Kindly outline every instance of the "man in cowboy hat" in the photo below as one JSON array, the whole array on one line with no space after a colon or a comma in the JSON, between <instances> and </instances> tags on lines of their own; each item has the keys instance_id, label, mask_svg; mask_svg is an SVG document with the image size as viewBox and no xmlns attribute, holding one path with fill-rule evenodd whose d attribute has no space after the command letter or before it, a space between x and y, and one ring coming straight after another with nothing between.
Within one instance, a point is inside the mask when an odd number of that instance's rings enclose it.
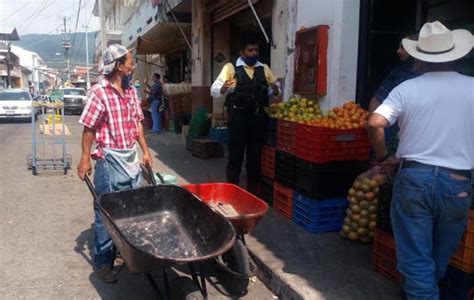
<instances>
[{"instance_id":1,"label":"man in cowboy hat","mask_svg":"<svg viewBox=\"0 0 474 300\"><path fill-rule=\"evenodd\" d=\"M421 75L416 78L405 81L394 89L369 119L369 134L378 162L389 175L399 171L395 177L391 211L391 219L397 248L398 268L405 277L405 289L408 299L439 299L437 283L443 276L450 258L458 246L467 223L471 190L471 170L474 165L472 154L474 150L474 117L472 113L474 104L474 78L462 75L454 71L454 61L468 54L472 48L472 34L465 30L450 30L438 21L422 25L417 42L405 38L402 42L405 50L416 59ZM400 129L400 143L395 158L388 155L384 140L384 128L398 122Z\"/></svg>"},{"instance_id":2,"label":"man in cowboy hat","mask_svg":"<svg viewBox=\"0 0 474 300\"><path fill-rule=\"evenodd\" d=\"M134 67L133 57L126 48L120 45L114 44L106 49L103 56L104 66L103 70L104 78L90 89L86 106L79 121L84 126L82 138L82 155L77 169L79 178L84 181L85 174L90 175L92 171L91 158L95 160L94 184L96 195L124 189L137 187L141 185L141 175L137 149L137 144L139 144L143 152L142 164L152 165L152 159L147 146L142 125L143 115L135 89L131 84ZM95 220L94 225L94 261L95 273L102 282L111 283L117 281L111 267L113 258L112 241L103 224L99 209L94 203ZM91 148L94 140L97 148L91 153Z\"/></svg>"}]
</instances>

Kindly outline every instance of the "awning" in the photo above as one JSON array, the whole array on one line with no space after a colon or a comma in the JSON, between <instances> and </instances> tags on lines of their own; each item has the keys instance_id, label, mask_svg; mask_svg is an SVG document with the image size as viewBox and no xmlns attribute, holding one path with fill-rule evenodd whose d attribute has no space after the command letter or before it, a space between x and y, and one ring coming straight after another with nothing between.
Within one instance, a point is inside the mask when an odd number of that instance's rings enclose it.
<instances>
[{"instance_id":1,"label":"awning","mask_svg":"<svg viewBox=\"0 0 474 300\"><path fill-rule=\"evenodd\" d=\"M137 38L136 54L142 55L151 54L157 54L166 55L186 50L188 47L185 40L180 31L178 24L189 38L191 31L191 23L179 23L170 22L168 23L162 23L158 24L152 29L142 36Z\"/></svg>"},{"instance_id":2,"label":"awning","mask_svg":"<svg viewBox=\"0 0 474 300\"><path fill-rule=\"evenodd\" d=\"M214 24L219 22L230 17L243 10L249 7L248 0L221 0L217 1L209 1L207 8L210 12L211 19L211 23ZM251 0L252 4L255 4L259 0Z\"/></svg>"}]
</instances>

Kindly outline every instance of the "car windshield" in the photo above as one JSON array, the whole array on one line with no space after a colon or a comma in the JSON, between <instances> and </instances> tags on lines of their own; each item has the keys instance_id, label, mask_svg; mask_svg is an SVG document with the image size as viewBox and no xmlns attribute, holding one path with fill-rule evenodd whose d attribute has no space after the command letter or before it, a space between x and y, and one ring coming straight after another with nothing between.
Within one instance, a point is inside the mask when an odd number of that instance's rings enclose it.
<instances>
[{"instance_id":1,"label":"car windshield","mask_svg":"<svg viewBox=\"0 0 474 300\"><path fill-rule=\"evenodd\" d=\"M84 90L82 89L64 89L63 91L65 96L66 95L72 95L85 96L86 94Z\"/></svg>"},{"instance_id":2,"label":"car windshield","mask_svg":"<svg viewBox=\"0 0 474 300\"><path fill-rule=\"evenodd\" d=\"M30 95L28 92L16 91L0 91L0 101L3 100L21 100L30 101L31 99Z\"/></svg>"}]
</instances>

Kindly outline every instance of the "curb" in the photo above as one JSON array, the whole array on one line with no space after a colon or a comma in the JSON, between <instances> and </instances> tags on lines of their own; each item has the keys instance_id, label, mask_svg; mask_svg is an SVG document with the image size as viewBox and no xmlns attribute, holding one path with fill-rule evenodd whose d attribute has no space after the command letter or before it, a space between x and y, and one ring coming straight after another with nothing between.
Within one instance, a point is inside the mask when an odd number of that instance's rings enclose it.
<instances>
[{"instance_id":1,"label":"curb","mask_svg":"<svg viewBox=\"0 0 474 300\"><path fill-rule=\"evenodd\" d=\"M304 298L298 292L285 282L281 278L276 272L267 266L252 250L248 249L250 255L258 267L256 275L279 299L304 300Z\"/></svg>"}]
</instances>

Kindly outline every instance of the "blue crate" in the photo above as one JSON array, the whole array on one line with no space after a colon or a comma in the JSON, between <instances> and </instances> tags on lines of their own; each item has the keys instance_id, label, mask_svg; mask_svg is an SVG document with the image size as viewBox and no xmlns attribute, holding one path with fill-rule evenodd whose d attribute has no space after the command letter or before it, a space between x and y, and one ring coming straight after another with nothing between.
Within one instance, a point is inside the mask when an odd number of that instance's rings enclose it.
<instances>
[{"instance_id":1,"label":"blue crate","mask_svg":"<svg viewBox=\"0 0 474 300\"><path fill-rule=\"evenodd\" d=\"M209 138L217 141L221 143L228 143L229 136L228 129L226 128L211 128L209 131L209 135L208 133Z\"/></svg>"},{"instance_id":2,"label":"blue crate","mask_svg":"<svg viewBox=\"0 0 474 300\"><path fill-rule=\"evenodd\" d=\"M309 209L317 211L326 211L324 212L330 211L344 207L344 210L348 205L346 198L341 198L321 200L315 200L305 196L301 193L295 192L294 197L295 202L301 203L301 204Z\"/></svg>"},{"instance_id":3,"label":"blue crate","mask_svg":"<svg viewBox=\"0 0 474 300\"><path fill-rule=\"evenodd\" d=\"M293 201L293 221L308 231L314 233L319 233L337 231L341 229L348 205L346 199L329 199L316 201L301 194L295 193Z\"/></svg>"}]
</instances>

